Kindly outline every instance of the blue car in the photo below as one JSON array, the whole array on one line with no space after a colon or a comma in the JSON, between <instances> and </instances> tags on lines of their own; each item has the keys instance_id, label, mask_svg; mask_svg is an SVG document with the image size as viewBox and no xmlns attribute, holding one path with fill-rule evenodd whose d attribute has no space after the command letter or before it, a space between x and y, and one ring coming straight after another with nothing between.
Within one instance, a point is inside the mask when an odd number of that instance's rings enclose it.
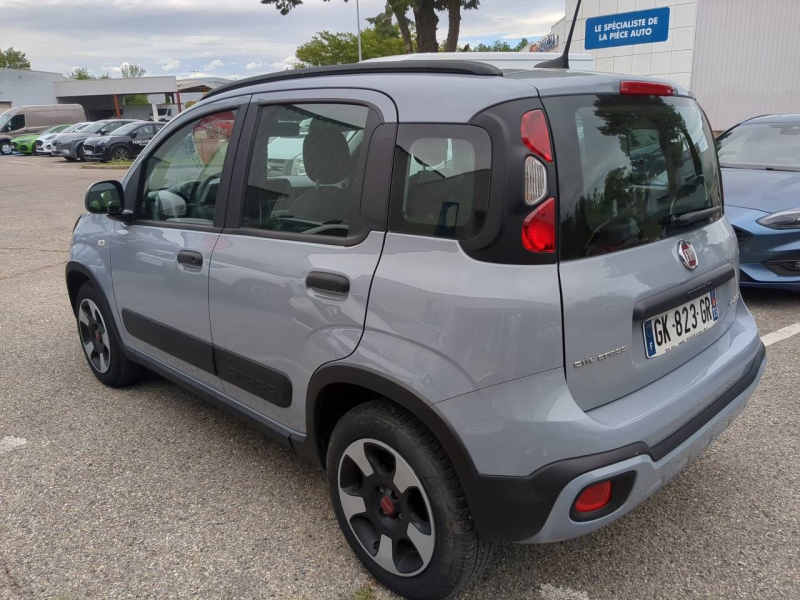
<instances>
[{"instance_id":1,"label":"blue car","mask_svg":"<svg viewBox=\"0 0 800 600\"><path fill-rule=\"evenodd\" d=\"M745 287L757 287L800 290L800 114L760 116L739 124L717 138L717 145L724 184L726 213L736 232L740 253L740 286Z\"/></svg>"}]
</instances>

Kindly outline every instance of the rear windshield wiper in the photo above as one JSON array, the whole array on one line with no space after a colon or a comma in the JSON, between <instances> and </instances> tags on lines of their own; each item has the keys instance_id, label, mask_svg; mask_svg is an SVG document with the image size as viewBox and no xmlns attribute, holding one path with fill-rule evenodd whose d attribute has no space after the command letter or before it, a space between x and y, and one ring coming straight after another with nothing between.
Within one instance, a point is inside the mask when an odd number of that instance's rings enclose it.
<instances>
[{"instance_id":1,"label":"rear windshield wiper","mask_svg":"<svg viewBox=\"0 0 800 600\"><path fill-rule=\"evenodd\" d=\"M710 208L687 212L680 215L673 215L670 217L669 226L675 228L684 227L703 220L714 216L721 212L721 207L718 206Z\"/></svg>"}]
</instances>

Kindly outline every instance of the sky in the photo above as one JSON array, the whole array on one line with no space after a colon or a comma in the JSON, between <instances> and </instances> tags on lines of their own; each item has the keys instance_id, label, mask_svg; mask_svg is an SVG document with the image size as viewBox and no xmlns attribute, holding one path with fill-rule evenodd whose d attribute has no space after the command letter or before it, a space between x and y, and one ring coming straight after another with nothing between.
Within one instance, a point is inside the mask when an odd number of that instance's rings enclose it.
<instances>
[{"instance_id":1,"label":"sky","mask_svg":"<svg viewBox=\"0 0 800 600\"><path fill-rule=\"evenodd\" d=\"M319 31L356 32L356 0L308 0L284 17L272 6L260 4L260 0L0 0L0 49L11 47L25 52L35 70L69 73L76 67L86 68L97 77L108 72L112 77L120 77L120 66L125 62L141 64L147 71L147 75L173 75L179 78L208 76L243 77L287 68L292 64L297 46L308 41ZM564 14L564 0L483 0L481 9L463 12L459 44L506 40L513 44L524 36L533 41L550 31L550 27ZM364 19L381 13L386 0L359 0L362 27L368 26ZM438 32L441 39L447 35L447 16L441 13Z\"/></svg>"}]
</instances>

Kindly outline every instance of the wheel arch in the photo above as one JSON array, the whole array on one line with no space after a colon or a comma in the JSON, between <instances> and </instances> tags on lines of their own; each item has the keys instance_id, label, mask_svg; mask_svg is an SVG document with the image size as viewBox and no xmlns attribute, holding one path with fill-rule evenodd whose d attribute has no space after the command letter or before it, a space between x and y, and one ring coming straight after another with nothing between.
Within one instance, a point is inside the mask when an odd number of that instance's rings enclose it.
<instances>
[{"instance_id":1,"label":"wheel arch","mask_svg":"<svg viewBox=\"0 0 800 600\"><path fill-rule=\"evenodd\" d=\"M479 483L479 475L467 450L460 438L436 408L407 386L381 373L362 366L334 363L319 368L312 377L307 389L306 436L292 440L296 450L320 466L325 467L328 441L335 425L344 414L359 404L378 398L384 398L406 409L426 426L442 445L456 470L468 501L472 498L477 500L478 496L475 488ZM346 399L342 401L342 394L347 394Z\"/></svg>"}]
</instances>

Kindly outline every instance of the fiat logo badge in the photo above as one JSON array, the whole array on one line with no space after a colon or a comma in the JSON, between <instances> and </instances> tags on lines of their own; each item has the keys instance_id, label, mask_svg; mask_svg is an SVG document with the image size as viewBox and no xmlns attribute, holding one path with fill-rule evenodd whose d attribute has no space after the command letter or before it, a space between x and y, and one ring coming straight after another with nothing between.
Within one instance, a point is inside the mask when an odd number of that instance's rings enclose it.
<instances>
[{"instance_id":1,"label":"fiat logo badge","mask_svg":"<svg viewBox=\"0 0 800 600\"><path fill-rule=\"evenodd\" d=\"M677 247L677 253L684 267L690 270L694 270L698 265L697 255L691 243L684 240L679 240Z\"/></svg>"}]
</instances>

